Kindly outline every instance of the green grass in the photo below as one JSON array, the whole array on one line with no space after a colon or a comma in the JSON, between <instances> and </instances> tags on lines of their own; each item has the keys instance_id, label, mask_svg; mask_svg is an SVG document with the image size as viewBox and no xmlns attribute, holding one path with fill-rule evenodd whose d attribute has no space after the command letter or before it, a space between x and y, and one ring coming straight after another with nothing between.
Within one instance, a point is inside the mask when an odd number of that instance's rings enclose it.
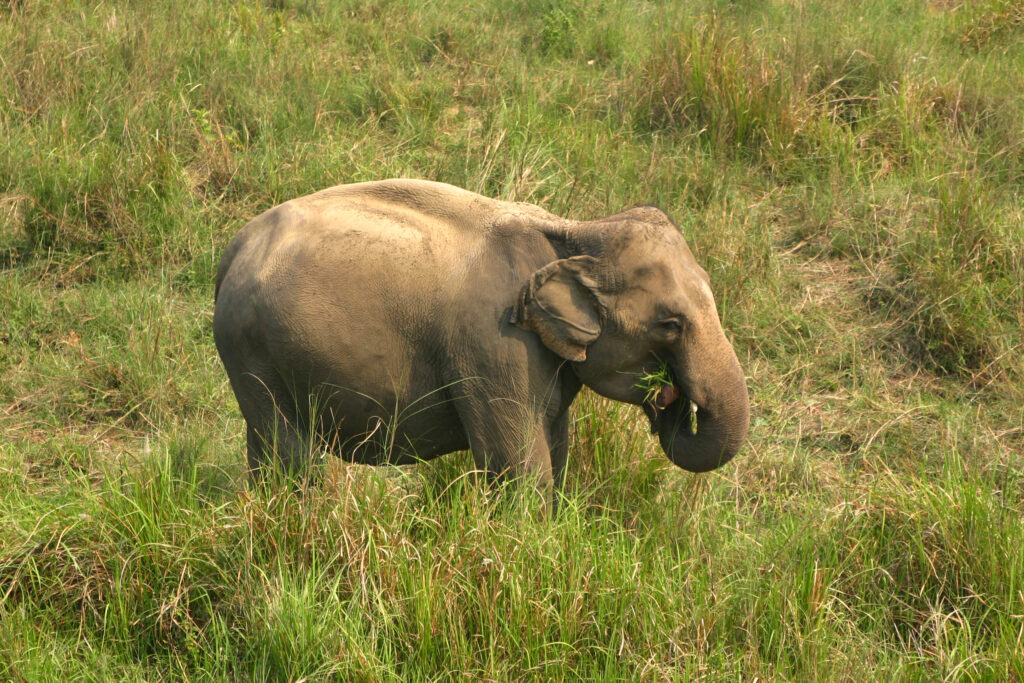
<instances>
[{"instance_id":1,"label":"green grass","mask_svg":"<svg viewBox=\"0 0 1024 683\"><path fill-rule=\"evenodd\" d=\"M1024 212L1024 13L1016 0L831 3L514 0L456 2L0 2L0 620L0 680L431 680L467 677L488 680L1024 680ZM337 183L395 176L430 178L584 219L651 202L673 214L711 278L722 318L748 376L753 410L749 445L731 464L710 475L688 475L665 461L639 410L584 394L575 407L566 496L557 519L543 516L530 498L486 493L465 453L405 470L326 464L321 486L294 496L289 489L246 490L243 426L211 339L213 278L221 249L247 219L283 200Z\"/></svg>"},{"instance_id":2,"label":"green grass","mask_svg":"<svg viewBox=\"0 0 1024 683\"><path fill-rule=\"evenodd\" d=\"M660 361L658 367L649 372L643 372L637 376L637 380L635 386L643 391L645 395L644 403L653 403L657 397L660 390L664 385L673 385L673 379L668 365L664 362Z\"/></svg>"}]
</instances>

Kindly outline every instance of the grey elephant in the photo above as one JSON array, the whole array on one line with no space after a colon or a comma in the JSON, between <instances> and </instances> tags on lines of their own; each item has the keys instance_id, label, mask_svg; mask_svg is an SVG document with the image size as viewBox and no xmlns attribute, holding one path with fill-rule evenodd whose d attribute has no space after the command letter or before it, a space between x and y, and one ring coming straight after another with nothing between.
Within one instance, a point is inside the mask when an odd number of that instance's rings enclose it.
<instances>
[{"instance_id":1,"label":"grey elephant","mask_svg":"<svg viewBox=\"0 0 1024 683\"><path fill-rule=\"evenodd\" d=\"M708 278L670 218L656 207L638 207L598 220L580 222L559 218L534 205L494 200L450 185L418 180L389 180L338 186L281 204L250 221L226 247L216 279L215 342L247 426L247 450L250 475L258 480L272 458L292 471L302 471L312 452L329 450L362 464L409 463L469 448L477 466L492 478L533 476L545 487L561 487L568 453L569 406L584 384L607 398L642 406L670 461L689 471L708 471L729 461L744 444L750 419L744 374L719 320ZM638 378L660 375L661 379L646 388Z\"/></svg>"}]
</instances>

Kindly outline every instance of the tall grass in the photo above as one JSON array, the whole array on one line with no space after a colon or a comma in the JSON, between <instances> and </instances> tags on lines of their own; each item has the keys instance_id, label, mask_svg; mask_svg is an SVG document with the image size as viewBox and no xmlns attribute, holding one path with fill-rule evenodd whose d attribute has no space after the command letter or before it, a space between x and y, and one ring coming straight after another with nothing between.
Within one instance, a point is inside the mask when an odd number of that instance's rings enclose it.
<instances>
[{"instance_id":1,"label":"tall grass","mask_svg":"<svg viewBox=\"0 0 1024 683\"><path fill-rule=\"evenodd\" d=\"M1021 21L1015 2L671 3L504 0L498 3L243 1L231 3L0 2L0 503L0 679L348 680L525 679L1021 680L1024 481L1022 166ZM639 411L584 393L575 407L568 479L558 517L544 516L526 496L490 494L471 473L468 453L405 469L325 464L317 487L246 489L243 426L212 344L212 283L220 251L245 220L286 199L336 183L396 176L431 178L582 219L654 202L672 213L711 278L722 318L747 373L754 407L749 445L734 462L713 475L686 475L666 462Z\"/></svg>"}]
</instances>

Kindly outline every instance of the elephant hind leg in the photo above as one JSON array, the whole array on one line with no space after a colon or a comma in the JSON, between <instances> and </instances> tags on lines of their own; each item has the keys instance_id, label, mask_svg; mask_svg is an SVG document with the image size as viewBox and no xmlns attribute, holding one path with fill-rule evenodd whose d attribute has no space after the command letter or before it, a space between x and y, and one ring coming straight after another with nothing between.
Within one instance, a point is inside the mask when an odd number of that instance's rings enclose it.
<instances>
[{"instance_id":1,"label":"elephant hind leg","mask_svg":"<svg viewBox=\"0 0 1024 683\"><path fill-rule=\"evenodd\" d=\"M246 380L248 392L237 392L240 408L246 423L247 460L250 482L256 484L264 484L272 474L279 474L290 479L302 478L308 474L308 467L315 451L312 440L297 419L298 412L290 402L289 394L252 375L247 375Z\"/></svg>"},{"instance_id":2,"label":"elephant hind leg","mask_svg":"<svg viewBox=\"0 0 1024 683\"><path fill-rule=\"evenodd\" d=\"M247 421L247 458L250 481L255 484L263 484L275 471L288 478L299 478L305 475L312 456L308 439L302 439L294 426L283 417L274 420L261 422L257 424Z\"/></svg>"}]
</instances>

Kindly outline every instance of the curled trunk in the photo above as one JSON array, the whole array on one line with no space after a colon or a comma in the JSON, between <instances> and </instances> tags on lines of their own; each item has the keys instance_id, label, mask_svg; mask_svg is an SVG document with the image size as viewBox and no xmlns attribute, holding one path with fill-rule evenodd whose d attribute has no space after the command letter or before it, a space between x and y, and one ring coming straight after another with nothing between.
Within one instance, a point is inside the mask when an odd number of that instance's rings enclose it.
<instances>
[{"instance_id":1,"label":"curled trunk","mask_svg":"<svg viewBox=\"0 0 1024 683\"><path fill-rule=\"evenodd\" d=\"M705 472L723 465L733 458L746 440L749 424L749 399L742 370L730 348L729 361L721 371L699 381L689 378L682 372L676 372L676 382L671 391L663 391L671 400L665 405L649 406L647 410L652 422L652 431L657 432L662 447L668 457L678 466L691 472Z\"/></svg>"}]
</instances>

